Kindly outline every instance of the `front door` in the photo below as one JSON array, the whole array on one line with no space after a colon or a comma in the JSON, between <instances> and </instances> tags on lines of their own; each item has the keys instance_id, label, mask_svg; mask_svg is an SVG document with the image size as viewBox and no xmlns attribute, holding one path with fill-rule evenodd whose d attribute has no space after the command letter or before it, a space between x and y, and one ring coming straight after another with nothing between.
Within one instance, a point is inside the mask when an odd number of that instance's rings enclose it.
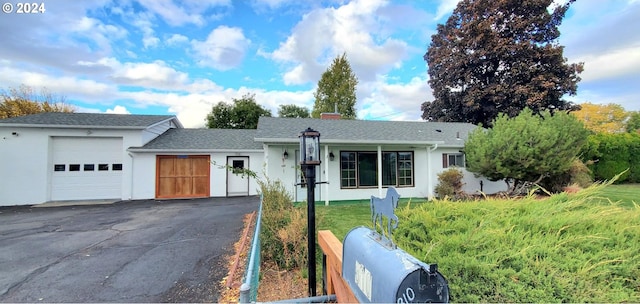
<instances>
[{"instance_id":1,"label":"front door","mask_svg":"<svg viewBox=\"0 0 640 304\"><path fill-rule=\"evenodd\" d=\"M249 169L249 157L245 156L238 156L236 157L228 157L227 162L229 169L227 172L227 196L249 196L249 177L245 175L243 177L241 169Z\"/></svg>"}]
</instances>

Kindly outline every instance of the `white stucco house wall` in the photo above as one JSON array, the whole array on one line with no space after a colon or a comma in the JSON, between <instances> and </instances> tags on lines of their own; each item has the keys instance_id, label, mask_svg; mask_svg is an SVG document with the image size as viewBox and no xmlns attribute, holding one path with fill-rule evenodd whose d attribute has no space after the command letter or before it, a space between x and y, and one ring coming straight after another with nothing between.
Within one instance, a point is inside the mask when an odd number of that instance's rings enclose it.
<instances>
[{"instance_id":1,"label":"white stucco house wall","mask_svg":"<svg viewBox=\"0 0 640 304\"><path fill-rule=\"evenodd\" d=\"M301 179L297 158L300 132L309 127L321 132L322 162L317 171L317 181L329 182L317 187L316 200L328 202L335 200L368 199L371 195L382 196L385 187L394 186L403 197L433 197L438 173L450 166L460 166L465 173L465 192L479 191L482 180L485 194L505 190L505 184L475 177L464 169L464 156L461 152L467 134L477 126L462 123L404 122L321 119L278 118L262 117L256 130L185 129L175 116L74 113L42 113L0 120L0 206L41 204L48 201L159 199L256 195L259 191L256 180L235 174L228 167L247 168L261 175L266 174L269 178L282 180L296 201L306 199L305 188L299 185ZM337 118L335 114L326 117Z\"/></svg>"},{"instance_id":2,"label":"white stucco house wall","mask_svg":"<svg viewBox=\"0 0 640 304\"><path fill-rule=\"evenodd\" d=\"M467 123L414 122L390 121L342 120L328 114L329 119L313 119L260 117L255 141L264 143L264 157L267 175L273 179L281 179L285 185L289 185L289 190L296 201L306 200L305 187L299 185L302 180L298 158L299 152L299 134L309 127L320 133L321 158L322 162L316 171L316 181L329 182L316 186L316 201L323 201L327 204L334 200L369 200L371 195L384 196L386 187L391 186L395 187L401 196L407 198L432 198L438 181L437 174L452 166L460 167L464 174L464 191L471 193L481 190L486 193L493 193L507 189L505 182L492 182L484 178L476 177L465 169L464 155L462 151L467 134L477 126Z\"/></svg>"}]
</instances>

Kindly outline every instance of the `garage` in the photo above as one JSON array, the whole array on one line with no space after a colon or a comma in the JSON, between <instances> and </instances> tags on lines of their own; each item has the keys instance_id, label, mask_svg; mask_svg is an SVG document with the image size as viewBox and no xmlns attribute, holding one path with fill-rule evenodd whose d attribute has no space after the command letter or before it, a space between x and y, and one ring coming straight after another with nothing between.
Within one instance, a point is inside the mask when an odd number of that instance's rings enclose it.
<instances>
[{"instance_id":1,"label":"garage","mask_svg":"<svg viewBox=\"0 0 640 304\"><path fill-rule=\"evenodd\" d=\"M156 198L185 198L210 197L210 155L158 155L156 159Z\"/></svg>"},{"instance_id":2,"label":"garage","mask_svg":"<svg viewBox=\"0 0 640 304\"><path fill-rule=\"evenodd\" d=\"M122 196L123 142L121 137L51 137L52 157L50 197L52 201L94 199L116 199Z\"/></svg>"}]
</instances>

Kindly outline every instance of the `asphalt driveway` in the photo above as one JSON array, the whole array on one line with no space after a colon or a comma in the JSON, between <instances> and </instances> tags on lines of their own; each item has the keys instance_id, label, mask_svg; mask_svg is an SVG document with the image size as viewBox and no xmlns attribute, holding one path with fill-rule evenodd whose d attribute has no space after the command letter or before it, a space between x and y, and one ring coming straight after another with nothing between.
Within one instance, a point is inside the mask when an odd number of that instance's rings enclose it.
<instances>
[{"instance_id":1,"label":"asphalt driveway","mask_svg":"<svg viewBox=\"0 0 640 304\"><path fill-rule=\"evenodd\" d=\"M0 302L216 302L219 296L218 283L226 274L225 256L233 253L233 245L239 238L243 225L243 215L258 209L259 197L241 197L183 200L119 202L111 205L55 207L48 208L10 207L0 208Z\"/></svg>"}]
</instances>

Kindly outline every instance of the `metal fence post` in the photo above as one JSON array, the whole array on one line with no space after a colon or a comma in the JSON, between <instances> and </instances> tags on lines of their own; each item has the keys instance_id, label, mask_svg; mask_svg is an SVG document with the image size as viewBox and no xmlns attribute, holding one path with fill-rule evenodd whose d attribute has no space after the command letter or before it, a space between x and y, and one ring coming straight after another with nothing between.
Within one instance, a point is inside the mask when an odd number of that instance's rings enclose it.
<instances>
[{"instance_id":1,"label":"metal fence post","mask_svg":"<svg viewBox=\"0 0 640 304\"><path fill-rule=\"evenodd\" d=\"M239 303L250 303L250 293L251 287L250 289L250 284L246 283L243 283L240 288L240 296Z\"/></svg>"}]
</instances>

